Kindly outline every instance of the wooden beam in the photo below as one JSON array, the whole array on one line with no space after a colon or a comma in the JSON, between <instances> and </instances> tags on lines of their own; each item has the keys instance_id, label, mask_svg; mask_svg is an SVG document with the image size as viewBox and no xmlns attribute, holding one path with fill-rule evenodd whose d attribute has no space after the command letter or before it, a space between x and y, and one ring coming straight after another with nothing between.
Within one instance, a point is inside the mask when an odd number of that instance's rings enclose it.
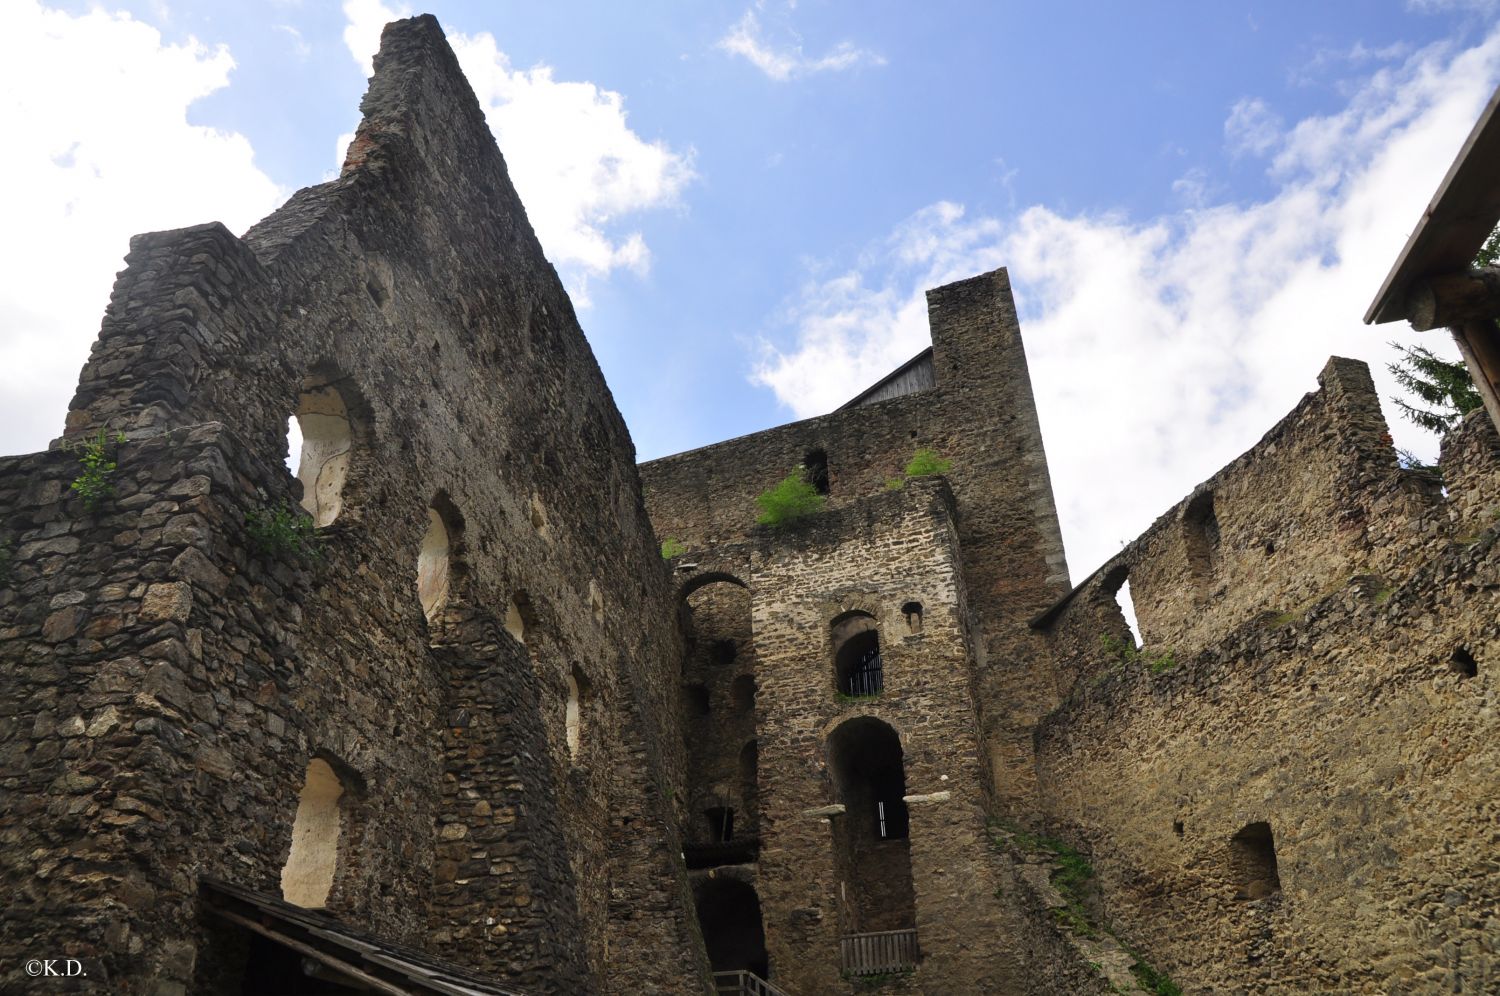
<instances>
[{"instance_id":1,"label":"wooden beam","mask_svg":"<svg viewBox=\"0 0 1500 996\"><path fill-rule=\"evenodd\" d=\"M213 914L268 938L368 986L374 991L393 996L413 996L412 992L370 974L348 963L314 947L297 940L227 909L210 904L207 909Z\"/></svg>"},{"instance_id":2,"label":"wooden beam","mask_svg":"<svg viewBox=\"0 0 1500 996\"><path fill-rule=\"evenodd\" d=\"M1454 329L1453 334L1487 412L1496 427L1500 427L1500 331L1494 320L1476 320Z\"/></svg>"},{"instance_id":3,"label":"wooden beam","mask_svg":"<svg viewBox=\"0 0 1500 996\"><path fill-rule=\"evenodd\" d=\"M1469 322L1500 317L1500 268L1473 269L1431 277L1414 282L1408 294L1405 305L1406 316L1415 330L1424 331L1442 327L1461 328Z\"/></svg>"}]
</instances>

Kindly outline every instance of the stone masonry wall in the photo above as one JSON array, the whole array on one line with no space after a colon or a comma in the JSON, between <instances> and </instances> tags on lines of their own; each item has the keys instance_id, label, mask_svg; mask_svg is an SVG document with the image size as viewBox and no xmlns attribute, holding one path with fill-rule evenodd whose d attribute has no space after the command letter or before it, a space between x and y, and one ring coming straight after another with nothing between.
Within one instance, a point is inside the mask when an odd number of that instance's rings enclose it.
<instances>
[{"instance_id":1,"label":"stone masonry wall","mask_svg":"<svg viewBox=\"0 0 1500 996\"><path fill-rule=\"evenodd\" d=\"M634 985L671 993L707 988L672 800L686 774L674 692L681 656L673 593L642 505L630 441L556 276L542 255L479 108L434 20L426 16L388 26L350 156L339 179L302 192L240 241L217 224L135 238L66 423L69 441L105 428L125 432L113 494L90 514L67 492L79 462L64 449L0 462L0 538L15 549L0 600L0 668L16 692L0 715L0 814L6 890L17 897L0 923L0 946L15 951L63 947L89 957L91 984L117 993L182 991L216 950L195 921L195 880L211 874L275 894L305 768L313 755L332 757L347 779L340 861L329 908L353 924L417 946L440 948L483 927L491 937L470 962L502 974L580 980L578 991ZM340 517L321 532L322 560L300 566L257 554L245 540L245 514L296 501L298 485L283 468L287 420L308 385L332 385L349 405L354 439ZM461 660L424 621L414 581L429 506L442 502L463 525L454 555L455 597L489 622ZM570 757L562 730L567 677L577 672L590 687L580 752ZM483 688L512 681L519 721L497 729ZM524 649L494 625L519 598L532 618ZM465 737L474 749L524 757L527 778L507 776L508 760L454 754ZM431 902L468 887L472 901Z\"/></svg>"},{"instance_id":2,"label":"stone masonry wall","mask_svg":"<svg viewBox=\"0 0 1500 996\"><path fill-rule=\"evenodd\" d=\"M1020 333L1006 271L999 270L929 291L928 300L937 384L934 389L809 419L643 464L641 470L652 520L659 537L677 539L698 557L745 536L759 516L754 497L787 475L815 448L826 451L833 508L880 494L919 448L930 448L953 461L948 477L955 496L964 573L977 622L981 717L989 781L1004 808L1025 808L1034 787L1030 735L1036 719L1054 705L1049 672L1032 666L1035 638L1025 623L1066 591L1068 577ZM849 384L851 396L867 385Z\"/></svg>"},{"instance_id":3,"label":"stone masonry wall","mask_svg":"<svg viewBox=\"0 0 1500 996\"><path fill-rule=\"evenodd\" d=\"M1493 428L1473 420L1451 435L1443 450L1448 501L1369 452L1341 465L1332 515L1292 519L1303 561L1322 551L1329 565L1289 598L1250 577L1245 595L1225 592L1226 617L1178 629L1171 660L1162 660L1149 622L1143 660L1128 662L1100 646L1100 637L1124 626L1099 574L1044 623L1061 676L1073 682L1071 697L1037 729L1040 821L1091 856L1108 916L1127 940L1190 992L1491 992L1500 982L1494 903L1500 881L1493 859L1497 757L1493 659L1500 650ZM1262 445L1210 481L1217 493L1235 495L1220 523L1231 552L1249 549L1230 539L1258 497L1272 511L1315 471L1298 465L1332 460L1322 443L1287 452L1294 440L1336 439L1360 384L1359 370L1335 360L1326 372L1344 380L1345 397L1305 403ZM1280 890L1250 887L1232 837L1262 821L1270 826ZM1165 547L1148 534L1120 555L1134 578L1152 576L1145 559ZM1152 530L1172 530L1179 521L1168 516Z\"/></svg>"},{"instance_id":4,"label":"stone masonry wall","mask_svg":"<svg viewBox=\"0 0 1500 996\"><path fill-rule=\"evenodd\" d=\"M1357 571L1382 571L1404 555L1406 538L1400 531L1410 518L1436 508L1442 500L1434 483L1398 469L1369 370L1360 362L1333 358L1319 375L1320 390L1309 394L1253 448L1195 489L1104 568L1101 576L1126 567L1142 639L1150 648L1193 648L1263 614L1280 614L1308 601ZM1202 521L1212 507L1212 525ZM1394 536L1386 524L1398 524Z\"/></svg>"},{"instance_id":5,"label":"stone masonry wall","mask_svg":"<svg viewBox=\"0 0 1500 996\"><path fill-rule=\"evenodd\" d=\"M998 901L984 836L985 770L976 726L972 640L964 584L959 570L951 493L941 479L910 481L904 489L841 505L781 531L761 531L739 549L752 595L758 693L756 706L762 846L754 880L760 895L773 980L797 993L851 991L839 974L839 937L851 927L848 891L854 884L837 872L835 820L870 818L868 813L831 813L826 807L839 803L830 770L829 737L843 722L872 716L892 726L901 740L910 817L909 846L917 932L923 960L906 991L937 992L1010 991L1018 972L1003 945L973 944L975 937L1004 937L1011 926ZM883 663L884 689L876 698L849 699L836 694L830 621L856 608L876 617ZM915 599L925 608L919 633L912 631L900 607Z\"/></svg>"}]
</instances>

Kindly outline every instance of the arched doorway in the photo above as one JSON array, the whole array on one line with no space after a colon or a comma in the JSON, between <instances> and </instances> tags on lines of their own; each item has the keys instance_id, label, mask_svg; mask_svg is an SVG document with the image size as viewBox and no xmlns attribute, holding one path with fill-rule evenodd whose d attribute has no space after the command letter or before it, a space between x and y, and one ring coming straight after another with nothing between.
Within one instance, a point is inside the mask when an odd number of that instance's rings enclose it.
<instances>
[{"instance_id":1,"label":"arched doorway","mask_svg":"<svg viewBox=\"0 0 1500 996\"><path fill-rule=\"evenodd\" d=\"M836 795L846 811L834 821L835 866L845 886L842 908L846 934L912 929L915 925L915 903L908 836L909 820L904 797L906 793L903 753L898 735L892 727L875 717L858 717L841 724L829 737L828 748Z\"/></svg>"},{"instance_id":2,"label":"arched doorway","mask_svg":"<svg viewBox=\"0 0 1500 996\"><path fill-rule=\"evenodd\" d=\"M754 888L745 882L726 878L710 878L700 882L694 890L698 918L713 972L750 971L764 979L768 978L768 962L759 900Z\"/></svg>"}]
</instances>

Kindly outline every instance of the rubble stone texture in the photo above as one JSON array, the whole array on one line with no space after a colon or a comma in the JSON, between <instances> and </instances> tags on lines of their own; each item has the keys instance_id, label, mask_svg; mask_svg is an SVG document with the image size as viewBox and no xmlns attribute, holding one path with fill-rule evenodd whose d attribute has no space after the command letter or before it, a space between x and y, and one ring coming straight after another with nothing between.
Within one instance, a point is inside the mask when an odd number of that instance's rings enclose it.
<instances>
[{"instance_id":1,"label":"rubble stone texture","mask_svg":"<svg viewBox=\"0 0 1500 996\"><path fill-rule=\"evenodd\" d=\"M1493 993L1499 985L1495 661L1500 655L1500 439L1481 412L1444 441L1441 479L1398 468L1366 368L1338 358L1281 424L1071 591L1008 275L1002 269L928 292L932 355L838 412L641 465L557 277L544 258L479 108L433 18L389 25L344 170L237 238L217 224L135 238L58 444L0 462L0 952L0 990L37 991L25 958L78 958L89 972L71 990L133 994L234 993L267 946L205 910L200 883L216 880L325 909L359 931L536 993L708 993L710 969L752 967L788 993L1101 994L1132 987L1146 963L1191 993ZM827 508L779 528L758 526L755 498L802 464L826 469ZM909 969L856 980L840 952L871 932L906 938ZM1080 852L1093 871L1081 900L1054 858L1017 845L1041 832ZM81 445L98 445L118 465L91 506L74 489ZM952 462L942 476L903 480L902 469L920 448ZM1145 645L1137 651L1114 596L1128 578ZM306 442L286 470L287 418L297 415ZM845 683L878 649L879 686Z\"/></svg>"}]
</instances>

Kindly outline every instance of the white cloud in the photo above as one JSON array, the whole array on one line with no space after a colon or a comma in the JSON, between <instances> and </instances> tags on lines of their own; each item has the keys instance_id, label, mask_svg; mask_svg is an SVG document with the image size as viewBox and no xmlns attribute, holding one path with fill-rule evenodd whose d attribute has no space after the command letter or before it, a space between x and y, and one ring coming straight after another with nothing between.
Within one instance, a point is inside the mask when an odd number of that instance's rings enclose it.
<instances>
[{"instance_id":1,"label":"white cloud","mask_svg":"<svg viewBox=\"0 0 1500 996\"><path fill-rule=\"evenodd\" d=\"M716 45L720 50L743 57L772 80L783 82L793 78L824 72L837 72L864 66L883 66L887 61L878 53L858 47L848 41L841 41L821 57L807 57L800 44L795 42L777 47L764 39L759 20L754 9L749 9L743 16Z\"/></svg>"},{"instance_id":2,"label":"white cloud","mask_svg":"<svg viewBox=\"0 0 1500 996\"><path fill-rule=\"evenodd\" d=\"M311 47L297 28L286 24L278 24L273 26L275 30L286 35L290 42L293 52L300 61L306 61L310 56L312 51Z\"/></svg>"},{"instance_id":3,"label":"white cloud","mask_svg":"<svg viewBox=\"0 0 1500 996\"><path fill-rule=\"evenodd\" d=\"M1265 102L1258 98L1246 98L1239 101L1233 106L1224 126L1227 147L1234 154L1264 155L1280 140L1283 127L1281 119L1273 113Z\"/></svg>"},{"instance_id":4,"label":"white cloud","mask_svg":"<svg viewBox=\"0 0 1500 996\"><path fill-rule=\"evenodd\" d=\"M576 302L586 304L587 280L623 268L643 273L649 266L650 252L640 231L622 230L621 219L637 212L679 206L682 189L693 179L692 154L675 151L662 142L645 141L629 127L622 95L588 82L557 81L548 66L516 70L488 31L471 36L451 31L448 38L485 112L530 219L550 259L565 273ZM382 24L405 14L373 0L346 0L344 8L348 23L343 36L351 52L369 71Z\"/></svg>"},{"instance_id":5,"label":"white cloud","mask_svg":"<svg viewBox=\"0 0 1500 996\"><path fill-rule=\"evenodd\" d=\"M1252 129L1258 149L1277 149L1270 168L1279 190L1260 204L1199 206L1139 223L1120 216L1072 216L1035 206L1012 219L970 218L959 205L939 203L917 213L854 270L807 286L787 312L797 340L789 351L768 348L752 379L771 388L800 417L832 409L927 343L923 289L1007 264L1022 312L1023 331L1072 572L1082 578L1203 479L1250 446L1308 390L1329 354L1357 357L1369 362L1383 398L1397 391L1383 365L1392 358L1386 340L1418 336L1405 326L1366 327L1361 316L1500 76L1500 31L1457 55L1438 46L1372 76L1339 114L1306 119L1276 134ZM1432 456L1436 441L1402 421L1391 422L1398 445ZM1456 354L1445 335L1428 334L1416 339L1450 357Z\"/></svg>"},{"instance_id":6,"label":"white cloud","mask_svg":"<svg viewBox=\"0 0 1500 996\"><path fill-rule=\"evenodd\" d=\"M242 135L188 124L187 109L194 101L227 85L234 62L227 49L197 43L165 44L155 28L124 15L94 10L80 16L48 9L33 0L20 0L10 6L0 40L0 131L8 143L0 162L0 187L7 191L5 237L0 246L0 420L0 453L33 452L61 433L64 415L132 234L219 220L239 232L275 207L285 194L254 165L252 147Z\"/></svg>"},{"instance_id":7,"label":"white cloud","mask_svg":"<svg viewBox=\"0 0 1500 996\"><path fill-rule=\"evenodd\" d=\"M1500 8L1500 0L1407 0L1406 6L1410 10L1422 13L1437 13L1455 11L1489 12Z\"/></svg>"}]
</instances>

